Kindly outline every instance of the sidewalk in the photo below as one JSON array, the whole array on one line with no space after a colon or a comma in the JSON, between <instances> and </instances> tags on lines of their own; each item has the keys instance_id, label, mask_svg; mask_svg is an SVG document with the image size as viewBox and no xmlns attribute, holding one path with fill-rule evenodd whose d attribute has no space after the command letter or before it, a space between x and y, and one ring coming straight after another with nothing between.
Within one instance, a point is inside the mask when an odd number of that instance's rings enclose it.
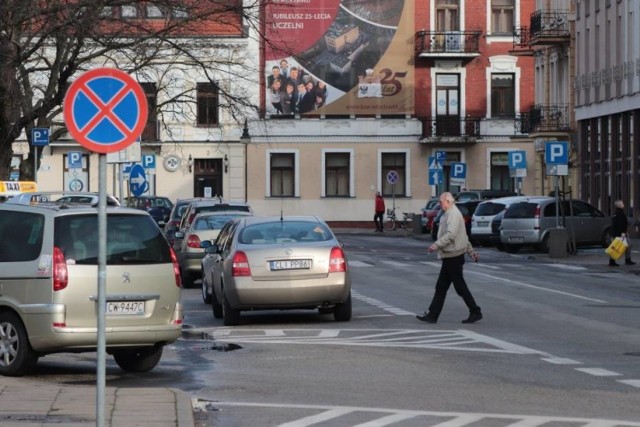
<instances>
[{"instance_id":1,"label":"sidewalk","mask_svg":"<svg viewBox=\"0 0 640 427\"><path fill-rule=\"evenodd\" d=\"M53 424L68 426L96 426L96 386L43 384L39 381L31 380L27 377L19 378L0 377L0 425L22 427L49 426ZM194 421L190 396L185 392L170 388L122 388L106 387L105 398L105 414L104 425L110 427L133 427L137 426L160 427L194 427Z\"/></svg>"}]
</instances>

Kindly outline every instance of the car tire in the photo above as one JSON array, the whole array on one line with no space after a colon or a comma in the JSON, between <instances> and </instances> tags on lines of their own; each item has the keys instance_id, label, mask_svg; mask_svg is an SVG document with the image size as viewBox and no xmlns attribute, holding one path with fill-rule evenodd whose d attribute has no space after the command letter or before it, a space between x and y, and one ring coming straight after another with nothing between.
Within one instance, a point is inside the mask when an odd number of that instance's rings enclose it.
<instances>
[{"instance_id":1,"label":"car tire","mask_svg":"<svg viewBox=\"0 0 640 427\"><path fill-rule=\"evenodd\" d=\"M212 299L210 293L208 293L208 286L207 281L205 276L204 274L201 281L202 297L205 304L211 304Z\"/></svg>"},{"instance_id":2,"label":"car tire","mask_svg":"<svg viewBox=\"0 0 640 427\"><path fill-rule=\"evenodd\" d=\"M183 270L181 273L182 284L183 288L191 288L193 285L193 280L190 275L190 274L186 272Z\"/></svg>"},{"instance_id":3,"label":"car tire","mask_svg":"<svg viewBox=\"0 0 640 427\"><path fill-rule=\"evenodd\" d=\"M38 358L38 354L31 348L26 330L21 320L16 314L9 312L0 313L0 375L9 376L22 376L35 368Z\"/></svg>"},{"instance_id":4,"label":"car tire","mask_svg":"<svg viewBox=\"0 0 640 427\"><path fill-rule=\"evenodd\" d=\"M547 233L543 238L542 242L537 246L537 249L542 252L548 254L550 250L550 246L549 241L550 240L549 233Z\"/></svg>"},{"instance_id":5,"label":"car tire","mask_svg":"<svg viewBox=\"0 0 640 427\"><path fill-rule=\"evenodd\" d=\"M223 302L222 306L223 316L223 322L225 326L234 326L239 324L241 316L240 315L240 311L232 308L229 303L225 295L223 293Z\"/></svg>"},{"instance_id":6,"label":"car tire","mask_svg":"<svg viewBox=\"0 0 640 427\"><path fill-rule=\"evenodd\" d=\"M213 316L215 319L219 319L223 318L223 308L219 301L218 300L215 294L215 290L213 289L212 288L211 301Z\"/></svg>"},{"instance_id":7,"label":"car tire","mask_svg":"<svg viewBox=\"0 0 640 427\"><path fill-rule=\"evenodd\" d=\"M602 237L601 238L601 243L602 247L606 248L611 244L612 240L611 231L610 229L606 229L603 233Z\"/></svg>"},{"instance_id":8,"label":"car tire","mask_svg":"<svg viewBox=\"0 0 640 427\"><path fill-rule=\"evenodd\" d=\"M113 353L114 360L121 369L128 372L146 372L152 370L160 361L163 351L163 346L159 345L155 346L132 350L118 350Z\"/></svg>"},{"instance_id":9,"label":"car tire","mask_svg":"<svg viewBox=\"0 0 640 427\"><path fill-rule=\"evenodd\" d=\"M348 298L344 303L336 304L334 311L334 317L335 321L342 322L351 320L352 314L352 303L351 292L349 292Z\"/></svg>"},{"instance_id":10,"label":"car tire","mask_svg":"<svg viewBox=\"0 0 640 427\"><path fill-rule=\"evenodd\" d=\"M496 243L495 246L499 251L504 251L505 249L505 248L504 244L500 242L501 243Z\"/></svg>"}]
</instances>

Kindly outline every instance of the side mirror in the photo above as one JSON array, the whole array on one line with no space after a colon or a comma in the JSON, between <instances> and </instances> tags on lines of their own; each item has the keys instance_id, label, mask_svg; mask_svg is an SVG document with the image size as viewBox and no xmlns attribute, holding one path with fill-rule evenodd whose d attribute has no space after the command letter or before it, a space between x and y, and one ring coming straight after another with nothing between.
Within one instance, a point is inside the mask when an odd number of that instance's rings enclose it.
<instances>
[{"instance_id":1,"label":"side mirror","mask_svg":"<svg viewBox=\"0 0 640 427\"><path fill-rule=\"evenodd\" d=\"M214 254L219 253L218 247L219 246L215 244L211 244L211 245L205 248L205 253L210 254Z\"/></svg>"}]
</instances>

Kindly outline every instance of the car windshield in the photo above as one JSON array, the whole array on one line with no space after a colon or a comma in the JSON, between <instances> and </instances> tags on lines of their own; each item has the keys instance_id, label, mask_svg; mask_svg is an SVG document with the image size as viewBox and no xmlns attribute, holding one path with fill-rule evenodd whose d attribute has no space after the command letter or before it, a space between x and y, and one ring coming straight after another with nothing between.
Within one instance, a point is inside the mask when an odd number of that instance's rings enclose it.
<instances>
[{"instance_id":1,"label":"car windshield","mask_svg":"<svg viewBox=\"0 0 640 427\"><path fill-rule=\"evenodd\" d=\"M269 244L292 243L319 242L333 240L333 235L329 229L323 224L317 222L303 221L278 221L251 225L243 229L239 237L239 242L245 244Z\"/></svg>"},{"instance_id":2,"label":"car windshield","mask_svg":"<svg viewBox=\"0 0 640 427\"><path fill-rule=\"evenodd\" d=\"M171 257L169 247L161 232L150 217L142 215L132 215L121 214L107 216L107 265L136 264L160 264L171 263ZM54 245L62 250L68 264L98 265L98 245L99 241L97 219L97 215L70 215L55 218L55 228Z\"/></svg>"},{"instance_id":3,"label":"car windshield","mask_svg":"<svg viewBox=\"0 0 640 427\"><path fill-rule=\"evenodd\" d=\"M517 203L510 206L505 213L504 216L505 219L510 218L520 219L527 218L533 218L538 207L538 203L521 202L523 203Z\"/></svg>"}]
</instances>

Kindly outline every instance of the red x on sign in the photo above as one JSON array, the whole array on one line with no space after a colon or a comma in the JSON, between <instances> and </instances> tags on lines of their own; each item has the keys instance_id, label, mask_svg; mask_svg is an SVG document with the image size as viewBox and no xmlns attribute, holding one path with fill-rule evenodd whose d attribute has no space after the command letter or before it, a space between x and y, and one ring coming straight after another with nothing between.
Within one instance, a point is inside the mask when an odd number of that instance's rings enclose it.
<instances>
[{"instance_id":1,"label":"red x on sign","mask_svg":"<svg viewBox=\"0 0 640 427\"><path fill-rule=\"evenodd\" d=\"M146 124L148 114L146 96L141 86L128 74L118 69L106 68L100 68L83 73L68 89L64 102L64 117L67 128L72 137L89 150L100 153L107 153L119 151L127 147L139 138Z\"/></svg>"}]
</instances>

